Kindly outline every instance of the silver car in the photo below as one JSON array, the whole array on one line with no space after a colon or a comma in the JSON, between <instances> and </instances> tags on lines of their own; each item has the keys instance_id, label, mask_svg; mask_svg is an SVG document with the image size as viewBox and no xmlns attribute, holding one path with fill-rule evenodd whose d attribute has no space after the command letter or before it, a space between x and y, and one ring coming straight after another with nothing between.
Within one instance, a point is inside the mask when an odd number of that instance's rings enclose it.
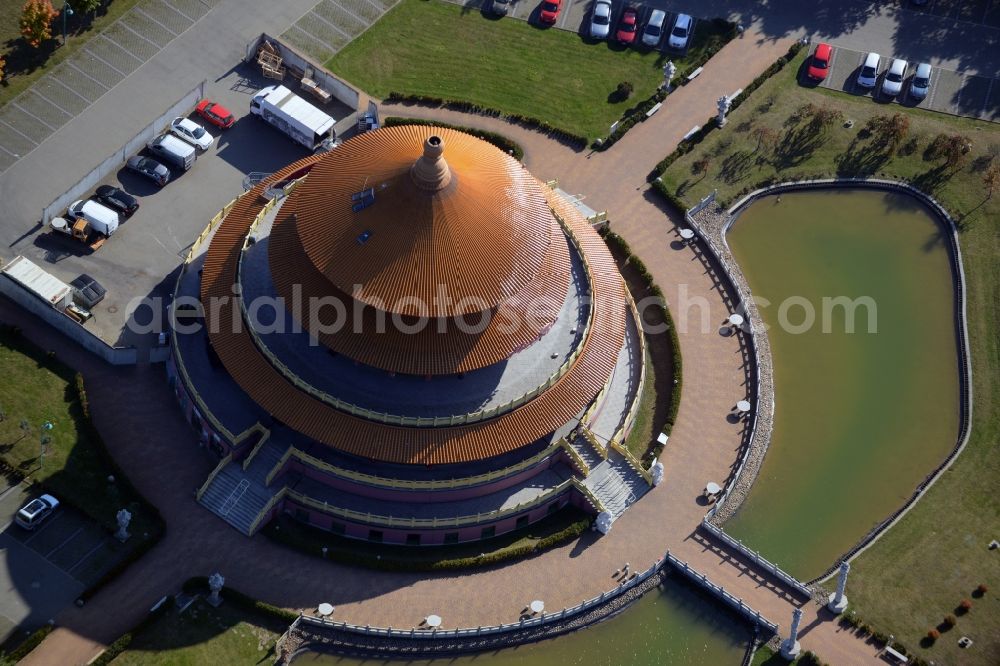
<instances>
[{"instance_id":1,"label":"silver car","mask_svg":"<svg viewBox=\"0 0 1000 666\"><path fill-rule=\"evenodd\" d=\"M932 70L930 63L922 63L917 66L910 83L909 94L914 100L923 100L928 95Z\"/></svg>"},{"instance_id":2,"label":"silver car","mask_svg":"<svg viewBox=\"0 0 1000 666\"><path fill-rule=\"evenodd\" d=\"M514 2L511 0L492 0L491 5L491 10L493 14L500 16L505 16L508 14L510 7Z\"/></svg>"},{"instance_id":3,"label":"silver car","mask_svg":"<svg viewBox=\"0 0 1000 666\"><path fill-rule=\"evenodd\" d=\"M896 58L891 62L890 66L885 75L882 87L882 93L889 97L895 97L901 92L904 78L908 63L904 59Z\"/></svg>"},{"instance_id":4,"label":"silver car","mask_svg":"<svg viewBox=\"0 0 1000 666\"><path fill-rule=\"evenodd\" d=\"M595 39L603 39L607 38L610 32L612 5L609 0L597 0L594 4L590 29L590 36Z\"/></svg>"}]
</instances>

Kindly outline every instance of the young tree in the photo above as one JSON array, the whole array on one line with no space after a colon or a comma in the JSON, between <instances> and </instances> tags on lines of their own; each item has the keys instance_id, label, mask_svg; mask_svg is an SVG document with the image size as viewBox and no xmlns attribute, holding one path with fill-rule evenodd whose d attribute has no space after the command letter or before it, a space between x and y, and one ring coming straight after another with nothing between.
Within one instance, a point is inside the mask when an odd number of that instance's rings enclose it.
<instances>
[{"instance_id":1,"label":"young tree","mask_svg":"<svg viewBox=\"0 0 1000 666\"><path fill-rule=\"evenodd\" d=\"M991 163L983 177L983 182L988 194L987 199L991 199L996 190L1000 189L1000 163L995 161Z\"/></svg>"},{"instance_id":2,"label":"young tree","mask_svg":"<svg viewBox=\"0 0 1000 666\"><path fill-rule=\"evenodd\" d=\"M872 127L873 133L877 134L886 146L889 153L895 152L903 142L908 135L910 127L910 121L908 116L900 113L896 113L892 116L878 116L871 121L876 121Z\"/></svg>"},{"instance_id":3,"label":"young tree","mask_svg":"<svg viewBox=\"0 0 1000 666\"><path fill-rule=\"evenodd\" d=\"M39 48L44 40L51 38L51 24L58 14L49 0L28 0L23 7L20 22L21 34L30 47Z\"/></svg>"},{"instance_id":4,"label":"young tree","mask_svg":"<svg viewBox=\"0 0 1000 666\"><path fill-rule=\"evenodd\" d=\"M957 169L963 165L972 147L971 140L961 135L949 135L941 133L937 136L928 149L928 156L932 159L944 159L946 166Z\"/></svg>"},{"instance_id":5,"label":"young tree","mask_svg":"<svg viewBox=\"0 0 1000 666\"><path fill-rule=\"evenodd\" d=\"M6 63L4 55L0 55L0 81L3 81L5 73L5 67Z\"/></svg>"},{"instance_id":6,"label":"young tree","mask_svg":"<svg viewBox=\"0 0 1000 666\"><path fill-rule=\"evenodd\" d=\"M813 113L810 125L815 131L824 131L835 123L843 119L843 115L839 110L831 109L827 107L817 107Z\"/></svg>"},{"instance_id":7,"label":"young tree","mask_svg":"<svg viewBox=\"0 0 1000 666\"><path fill-rule=\"evenodd\" d=\"M695 161L692 165L692 172L697 175L701 175L702 179L706 174L711 164L711 160L707 155Z\"/></svg>"},{"instance_id":8,"label":"young tree","mask_svg":"<svg viewBox=\"0 0 1000 666\"><path fill-rule=\"evenodd\" d=\"M770 153L776 144L779 136L777 131L767 126L757 126L751 133L751 137L757 140L755 152L759 152Z\"/></svg>"}]
</instances>

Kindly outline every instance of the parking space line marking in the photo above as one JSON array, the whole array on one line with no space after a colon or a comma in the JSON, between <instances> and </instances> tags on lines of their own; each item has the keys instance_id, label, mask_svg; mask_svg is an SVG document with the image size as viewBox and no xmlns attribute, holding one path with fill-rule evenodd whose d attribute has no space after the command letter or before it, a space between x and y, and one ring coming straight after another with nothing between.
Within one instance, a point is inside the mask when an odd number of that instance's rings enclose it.
<instances>
[{"instance_id":1,"label":"parking space line marking","mask_svg":"<svg viewBox=\"0 0 1000 666\"><path fill-rule=\"evenodd\" d=\"M15 132L23 137L30 142L33 146L37 146L38 142L35 141L17 129L1 118L0 117L0 122L1 122Z\"/></svg>"},{"instance_id":2,"label":"parking space line marking","mask_svg":"<svg viewBox=\"0 0 1000 666\"><path fill-rule=\"evenodd\" d=\"M110 88L91 76L75 65L73 63L70 59L64 62L67 66L71 67L82 74L86 77L102 87L105 91L110 90Z\"/></svg>"},{"instance_id":3,"label":"parking space line marking","mask_svg":"<svg viewBox=\"0 0 1000 666\"><path fill-rule=\"evenodd\" d=\"M23 542L26 545L43 532L50 526L56 522L63 514L61 511L57 513L39 529L35 532Z\"/></svg>"},{"instance_id":4,"label":"parking space line marking","mask_svg":"<svg viewBox=\"0 0 1000 666\"><path fill-rule=\"evenodd\" d=\"M119 20L118 23L119 23L130 32L149 44L154 47L158 51L162 48L157 44L144 36L132 28L123 20ZM140 60L144 63L149 60Z\"/></svg>"},{"instance_id":5,"label":"parking space line marking","mask_svg":"<svg viewBox=\"0 0 1000 666\"><path fill-rule=\"evenodd\" d=\"M65 571L72 576L72 572L85 562L91 556L98 550L103 547L107 540L107 536L98 543L98 544L79 559L73 566Z\"/></svg>"},{"instance_id":6,"label":"parking space line marking","mask_svg":"<svg viewBox=\"0 0 1000 666\"><path fill-rule=\"evenodd\" d=\"M116 72L123 77L129 76L117 68L113 65L94 53L90 50L88 45L81 50L86 53L98 60Z\"/></svg>"},{"instance_id":7,"label":"parking space line marking","mask_svg":"<svg viewBox=\"0 0 1000 666\"><path fill-rule=\"evenodd\" d=\"M129 57L136 60L142 64L146 62L130 51L123 46L120 45L102 33L99 37L103 38L105 41L124 53Z\"/></svg>"},{"instance_id":8,"label":"parking space line marking","mask_svg":"<svg viewBox=\"0 0 1000 666\"><path fill-rule=\"evenodd\" d=\"M321 45L328 49L336 50L332 46L301 27L297 24L292 25L290 29L295 29L309 37L316 42Z\"/></svg>"},{"instance_id":9,"label":"parking space line marking","mask_svg":"<svg viewBox=\"0 0 1000 666\"><path fill-rule=\"evenodd\" d=\"M314 16L331 27L339 33L348 39L352 39L351 35L346 33L338 27L314 11L310 11L310 15Z\"/></svg>"},{"instance_id":10,"label":"parking space line marking","mask_svg":"<svg viewBox=\"0 0 1000 666\"><path fill-rule=\"evenodd\" d=\"M343 11L349 15L357 19L362 23L368 23L367 19L353 11L346 8L335 0L327 0L332 4L337 6ZM317 13L314 10L313 13Z\"/></svg>"},{"instance_id":11,"label":"parking space line marking","mask_svg":"<svg viewBox=\"0 0 1000 666\"><path fill-rule=\"evenodd\" d=\"M176 37L178 33L175 33L155 18L144 11L141 6L137 5L133 8L135 12L144 16L161 27L165 31L173 37Z\"/></svg>"},{"instance_id":12,"label":"parking space line marking","mask_svg":"<svg viewBox=\"0 0 1000 666\"><path fill-rule=\"evenodd\" d=\"M37 87L32 87L28 89L30 90L47 102L52 106L56 108L66 115L71 119L75 117L75 114L70 113L47 97L38 90Z\"/></svg>"},{"instance_id":13,"label":"parking space line marking","mask_svg":"<svg viewBox=\"0 0 1000 666\"><path fill-rule=\"evenodd\" d=\"M565 25L567 20L570 13L569 10L572 4L571 2L567 2L566 11L562 12L557 26L554 26L560 29L565 29ZM613 8L612 10L612 17L615 16ZM610 31L609 36L610 38Z\"/></svg>"},{"instance_id":14,"label":"parking space line marking","mask_svg":"<svg viewBox=\"0 0 1000 666\"><path fill-rule=\"evenodd\" d=\"M73 534L68 537L61 543L45 555L46 558L50 558L59 550L66 545L76 537L79 533L83 531L83 526L80 526Z\"/></svg>"},{"instance_id":15,"label":"parking space line marking","mask_svg":"<svg viewBox=\"0 0 1000 666\"><path fill-rule=\"evenodd\" d=\"M14 153L9 150L2 144L0 144L0 150L15 158L16 159L20 159L21 155ZM12 522L8 522L8 523L0 529L0 533L7 528Z\"/></svg>"},{"instance_id":16,"label":"parking space line marking","mask_svg":"<svg viewBox=\"0 0 1000 666\"><path fill-rule=\"evenodd\" d=\"M195 20L191 18L179 9L171 4L167 0L163 0L163 4L173 11L187 20L193 24Z\"/></svg>"},{"instance_id":17,"label":"parking space line marking","mask_svg":"<svg viewBox=\"0 0 1000 666\"><path fill-rule=\"evenodd\" d=\"M19 109L27 115L32 118L36 120L42 124L50 130L54 132L59 128L54 128L46 122L36 114L30 112L22 106L18 104L16 100L13 100L9 103L13 106Z\"/></svg>"},{"instance_id":18,"label":"parking space line marking","mask_svg":"<svg viewBox=\"0 0 1000 666\"><path fill-rule=\"evenodd\" d=\"M9 486L4 490L0 494L0 501L9 494L16 489L20 488L20 483L16 483Z\"/></svg>"},{"instance_id":19,"label":"parking space line marking","mask_svg":"<svg viewBox=\"0 0 1000 666\"><path fill-rule=\"evenodd\" d=\"M372 0L364 0L371 6L379 11L380 15L386 11L388 10L383 10L381 6L376 5Z\"/></svg>"}]
</instances>

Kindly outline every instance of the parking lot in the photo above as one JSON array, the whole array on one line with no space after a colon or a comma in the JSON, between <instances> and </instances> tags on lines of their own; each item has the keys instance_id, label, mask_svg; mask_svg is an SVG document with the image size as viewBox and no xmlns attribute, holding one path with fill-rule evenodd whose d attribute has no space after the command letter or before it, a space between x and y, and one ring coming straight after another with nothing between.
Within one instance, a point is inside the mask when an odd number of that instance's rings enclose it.
<instances>
[{"instance_id":1,"label":"parking lot","mask_svg":"<svg viewBox=\"0 0 1000 666\"><path fill-rule=\"evenodd\" d=\"M23 485L10 486L0 481L0 554L0 634L0 641L5 640L19 625L29 630L39 626L55 616L59 610L71 604L85 588L88 581L99 575L112 563L104 552L106 533L92 521L71 510L61 508L34 532L28 532L12 522L15 512L34 496L26 491Z\"/></svg>"},{"instance_id":2,"label":"parking lot","mask_svg":"<svg viewBox=\"0 0 1000 666\"><path fill-rule=\"evenodd\" d=\"M169 43L201 19L219 0L151 0L135 7L104 31L90 39L83 48L0 110L0 173L5 170L142 65Z\"/></svg>"},{"instance_id":3,"label":"parking lot","mask_svg":"<svg viewBox=\"0 0 1000 666\"><path fill-rule=\"evenodd\" d=\"M913 106L946 113L1000 122L1000 81L989 77L965 74L937 67L933 68L929 91L925 100L917 101L908 95L910 81L918 63L912 62L908 63L902 91L893 101L880 92L884 75L892 60L892 55L882 54L876 86L873 90L863 88L857 84L858 73L867 53L838 47L834 43L834 51L828 76L820 86L857 95L871 95L880 102Z\"/></svg>"}]
</instances>

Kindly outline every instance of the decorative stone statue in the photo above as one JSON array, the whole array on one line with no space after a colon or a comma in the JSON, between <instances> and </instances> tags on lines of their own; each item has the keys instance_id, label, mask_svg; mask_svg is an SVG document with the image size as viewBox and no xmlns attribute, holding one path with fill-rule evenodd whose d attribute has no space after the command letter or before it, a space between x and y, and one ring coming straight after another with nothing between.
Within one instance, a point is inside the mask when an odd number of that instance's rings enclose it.
<instances>
[{"instance_id":1,"label":"decorative stone statue","mask_svg":"<svg viewBox=\"0 0 1000 666\"><path fill-rule=\"evenodd\" d=\"M676 65L671 61L673 60L668 60L664 66L664 73L665 89L669 91L671 88L671 83L672 79L676 73Z\"/></svg>"},{"instance_id":2,"label":"decorative stone statue","mask_svg":"<svg viewBox=\"0 0 1000 666\"><path fill-rule=\"evenodd\" d=\"M831 594L828 599L827 608L832 612L839 614L844 612L848 604L848 600L845 594L846 583L850 569L850 562L844 561L840 566L837 589L835 593Z\"/></svg>"},{"instance_id":3,"label":"decorative stone statue","mask_svg":"<svg viewBox=\"0 0 1000 666\"><path fill-rule=\"evenodd\" d=\"M598 516L596 520L596 529L604 535L608 534L610 531L612 526L613 518L610 512L606 511L602 511Z\"/></svg>"},{"instance_id":4,"label":"decorative stone statue","mask_svg":"<svg viewBox=\"0 0 1000 666\"><path fill-rule=\"evenodd\" d=\"M128 527L132 518L132 514L126 509L122 509L117 512L116 517L119 529L115 535L117 539L123 542L127 540L130 536L127 530Z\"/></svg>"},{"instance_id":5,"label":"decorative stone statue","mask_svg":"<svg viewBox=\"0 0 1000 666\"><path fill-rule=\"evenodd\" d=\"M720 128L725 126L727 121L726 116L731 106L731 101L728 96L724 95L717 100L718 115L717 118L717 123Z\"/></svg>"},{"instance_id":6,"label":"decorative stone statue","mask_svg":"<svg viewBox=\"0 0 1000 666\"><path fill-rule=\"evenodd\" d=\"M798 639L798 632L803 612L800 608L794 608L793 613L792 622L789 635L781 644L780 649L780 653L783 658L789 661L793 660L799 656L801 649Z\"/></svg>"},{"instance_id":7,"label":"decorative stone statue","mask_svg":"<svg viewBox=\"0 0 1000 666\"><path fill-rule=\"evenodd\" d=\"M208 583L211 593L208 602L214 606L218 606L221 602L220 592L224 585L225 579L220 573L217 572L210 575L208 579Z\"/></svg>"},{"instance_id":8,"label":"decorative stone statue","mask_svg":"<svg viewBox=\"0 0 1000 666\"><path fill-rule=\"evenodd\" d=\"M662 483L664 475L664 465L657 459L655 459L650 469L653 487L657 487Z\"/></svg>"}]
</instances>

